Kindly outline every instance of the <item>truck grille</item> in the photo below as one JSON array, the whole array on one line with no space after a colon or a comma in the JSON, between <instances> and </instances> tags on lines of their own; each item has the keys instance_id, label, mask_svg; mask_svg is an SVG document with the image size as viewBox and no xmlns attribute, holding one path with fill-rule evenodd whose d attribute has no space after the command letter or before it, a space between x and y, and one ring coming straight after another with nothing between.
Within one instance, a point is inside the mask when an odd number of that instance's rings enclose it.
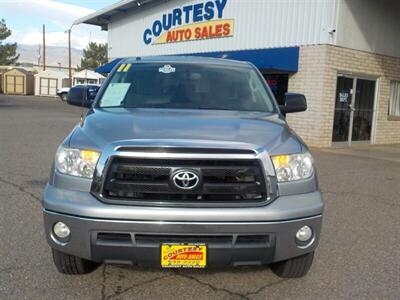
<instances>
[{"instance_id":1,"label":"truck grille","mask_svg":"<svg viewBox=\"0 0 400 300\"><path fill-rule=\"evenodd\" d=\"M253 159L228 160L220 159L203 160L195 159L144 159L120 157L114 157L108 167L101 190L101 198L106 202L118 204L162 205L169 204L175 205L179 204L186 205L190 203L201 205L228 203L245 204L265 202L267 198L266 184L261 165L259 160ZM177 187L172 179L173 174L181 170L187 170L198 175L200 182L196 188L190 189L184 189Z\"/></svg>"}]
</instances>

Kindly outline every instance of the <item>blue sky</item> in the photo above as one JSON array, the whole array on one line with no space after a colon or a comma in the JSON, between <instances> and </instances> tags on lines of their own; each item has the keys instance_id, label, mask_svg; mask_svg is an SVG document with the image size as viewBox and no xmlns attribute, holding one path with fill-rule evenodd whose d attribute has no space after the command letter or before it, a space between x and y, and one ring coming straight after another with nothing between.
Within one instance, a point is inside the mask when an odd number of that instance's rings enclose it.
<instances>
[{"instance_id":1,"label":"blue sky","mask_svg":"<svg viewBox=\"0 0 400 300\"><path fill-rule=\"evenodd\" d=\"M70 27L74 20L87 15L97 10L117 2L119 0L17 0L0 0L0 17L5 19L8 27L12 30L12 35L7 41L31 45L38 45L41 41L42 24L46 24L46 44L50 46L67 46L67 36L64 31ZM79 25L72 28L72 46L76 48L83 48L88 44L89 40L97 42L106 42L107 38L106 32L102 32L99 27L88 25Z\"/></svg>"}]
</instances>

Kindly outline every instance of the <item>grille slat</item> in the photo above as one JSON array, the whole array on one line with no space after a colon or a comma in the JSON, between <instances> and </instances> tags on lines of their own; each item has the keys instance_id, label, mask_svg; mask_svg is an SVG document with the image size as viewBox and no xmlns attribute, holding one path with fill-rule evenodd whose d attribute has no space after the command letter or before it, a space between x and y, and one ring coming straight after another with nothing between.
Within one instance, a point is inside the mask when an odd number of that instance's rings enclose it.
<instances>
[{"instance_id":1,"label":"grille slat","mask_svg":"<svg viewBox=\"0 0 400 300\"><path fill-rule=\"evenodd\" d=\"M124 181L112 179L106 184L106 189L112 191L116 191L128 193L128 192L157 193L176 194L176 189L171 189L168 183L151 182L153 183L144 182L140 182ZM227 194L250 193L262 193L262 188L261 184L255 183L231 183L227 184L203 183L202 194ZM199 194L198 190L189 191L191 190L185 192L185 194Z\"/></svg>"},{"instance_id":2,"label":"grille slat","mask_svg":"<svg viewBox=\"0 0 400 300\"><path fill-rule=\"evenodd\" d=\"M107 184L105 188L110 191L129 192L141 192L146 193L150 192L155 193L169 193L170 189L168 184L166 183L152 182L152 183L141 181L143 182L124 181L113 179L111 179Z\"/></svg>"},{"instance_id":3,"label":"grille slat","mask_svg":"<svg viewBox=\"0 0 400 300\"><path fill-rule=\"evenodd\" d=\"M266 185L260 161L253 159L227 160L171 159L144 159L120 157L113 157L108 168L108 172L104 177L102 197L111 203L141 204L153 205L159 205L163 203L171 204L186 204L191 203L200 205L214 203L245 203L264 202L267 197ZM195 170L201 177L201 184L193 190L185 190L177 188L171 181L171 174L181 169Z\"/></svg>"}]
</instances>

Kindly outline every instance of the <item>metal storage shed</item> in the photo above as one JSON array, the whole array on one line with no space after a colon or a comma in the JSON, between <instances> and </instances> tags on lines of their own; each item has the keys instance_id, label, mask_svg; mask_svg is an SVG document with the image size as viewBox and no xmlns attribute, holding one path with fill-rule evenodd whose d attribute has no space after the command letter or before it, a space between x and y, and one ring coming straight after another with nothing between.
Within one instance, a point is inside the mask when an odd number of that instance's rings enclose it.
<instances>
[{"instance_id":1,"label":"metal storage shed","mask_svg":"<svg viewBox=\"0 0 400 300\"><path fill-rule=\"evenodd\" d=\"M3 90L5 94L33 95L34 91L34 77L33 73L21 68L14 68L10 70L3 73Z\"/></svg>"},{"instance_id":2,"label":"metal storage shed","mask_svg":"<svg viewBox=\"0 0 400 300\"><path fill-rule=\"evenodd\" d=\"M35 95L42 96L57 96L56 93L57 89L59 89L63 87L67 87L69 82L68 75L60 71L52 70L44 70L35 75Z\"/></svg>"}]
</instances>

